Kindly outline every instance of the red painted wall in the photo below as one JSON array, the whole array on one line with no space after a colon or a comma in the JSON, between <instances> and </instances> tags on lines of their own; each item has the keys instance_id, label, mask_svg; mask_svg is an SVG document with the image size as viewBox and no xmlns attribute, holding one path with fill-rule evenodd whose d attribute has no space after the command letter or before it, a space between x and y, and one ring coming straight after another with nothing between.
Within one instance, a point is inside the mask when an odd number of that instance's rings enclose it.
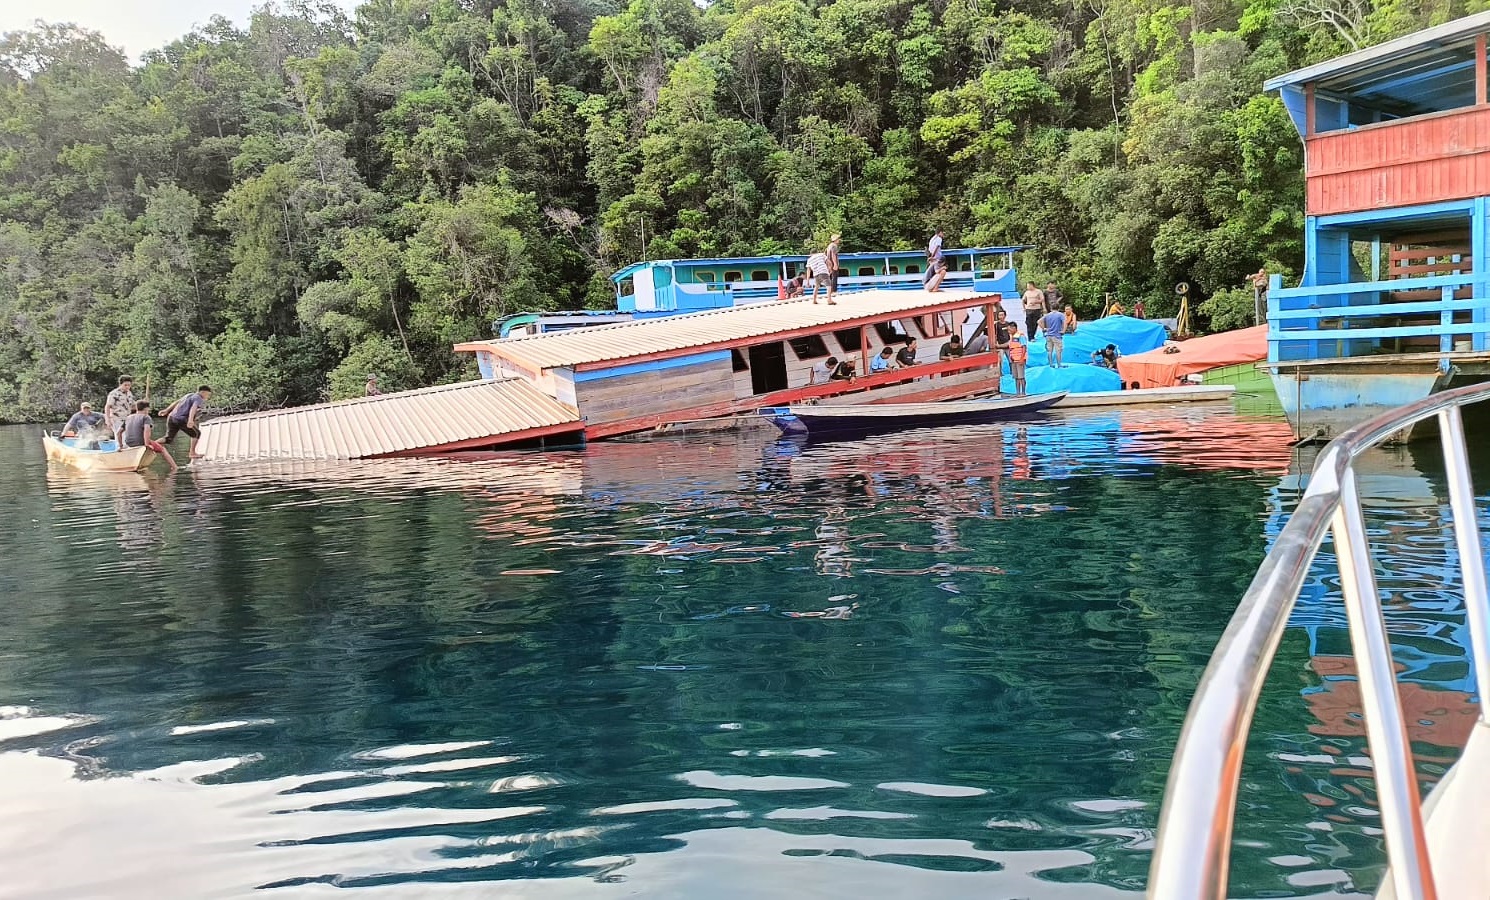
<instances>
[{"instance_id":1,"label":"red painted wall","mask_svg":"<svg viewBox=\"0 0 1490 900\"><path fill-rule=\"evenodd\" d=\"M1307 211L1311 216L1490 196L1490 106L1481 106L1314 136L1307 140Z\"/></svg>"}]
</instances>

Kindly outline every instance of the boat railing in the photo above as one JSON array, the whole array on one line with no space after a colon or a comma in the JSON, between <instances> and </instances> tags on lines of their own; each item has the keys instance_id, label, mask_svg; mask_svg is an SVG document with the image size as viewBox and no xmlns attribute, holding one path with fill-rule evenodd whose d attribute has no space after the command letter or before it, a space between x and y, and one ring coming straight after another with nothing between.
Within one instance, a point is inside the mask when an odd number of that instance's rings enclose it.
<instances>
[{"instance_id":1,"label":"boat railing","mask_svg":"<svg viewBox=\"0 0 1490 900\"><path fill-rule=\"evenodd\" d=\"M1438 393L1355 426L1332 441L1318 457L1306 491L1237 607L1204 673L1186 719L1171 766L1147 892L1154 900L1222 900L1226 895L1235 810L1246 738L1261 689L1291 612L1323 539L1331 535L1339 564L1341 589L1362 700L1366 733L1376 782L1391 882L1399 900L1433 900L1436 896L1417 781L1353 463L1360 454L1406 428L1435 419L1445 458L1449 500L1466 609L1471 657L1485 721L1484 699L1490 696L1490 608L1461 410L1464 406L1490 399L1490 383Z\"/></svg>"},{"instance_id":2,"label":"boat railing","mask_svg":"<svg viewBox=\"0 0 1490 900\"><path fill-rule=\"evenodd\" d=\"M1406 341L1432 345L1426 351L1451 352L1458 348L1482 352L1490 346L1490 285L1482 272L1463 273L1284 288L1280 276L1273 274L1268 292L1269 361L1276 362L1297 358L1345 358L1379 353L1384 342ZM1408 303L1397 300L1416 297Z\"/></svg>"}]
</instances>

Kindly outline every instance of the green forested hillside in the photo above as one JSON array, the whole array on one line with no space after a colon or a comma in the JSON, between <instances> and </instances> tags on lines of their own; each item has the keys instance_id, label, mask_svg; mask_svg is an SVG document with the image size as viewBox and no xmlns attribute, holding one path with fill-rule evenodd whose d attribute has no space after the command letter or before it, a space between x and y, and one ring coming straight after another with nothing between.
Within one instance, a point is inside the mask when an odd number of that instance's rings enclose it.
<instances>
[{"instance_id":1,"label":"green forested hillside","mask_svg":"<svg viewBox=\"0 0 1490 900\"><path fill-rule=\"evenodd\" d=\"M946 227L950 245L1027 242L1023 273L1056 279L1090 310L1107 290L1163 308L1173 282L1188 278L1214 299L1216 325L1232 325L1242 276L1261 265L1297 271L1302 207L1301 145L1276 99L1259 94L1264 77L1473 10L1459 3L1216 0L1188 5L1152 0L818 0L506 0L370 0L350 19L336 7L297 2L261 8L245 31L219 19L133 65L96 34L57 24L4 36L0 57L0 418L42 418L105 389L120 370L150 376L157 394L209 379L226 405L255 406L354 394L371 370L391 389L459 377L470 363L450 353L452 342L489 335L491 319L513 311L611 305L607 273L638 258L800 251L841 229L848 250L920 246L933 226Z\"/></svg>"}]
</instances>

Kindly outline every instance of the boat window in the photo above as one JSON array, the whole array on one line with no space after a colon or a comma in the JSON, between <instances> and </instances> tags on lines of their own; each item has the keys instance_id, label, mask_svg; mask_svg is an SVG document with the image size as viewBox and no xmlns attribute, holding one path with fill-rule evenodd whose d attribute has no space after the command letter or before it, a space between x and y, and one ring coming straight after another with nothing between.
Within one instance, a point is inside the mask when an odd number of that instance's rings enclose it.
<instances>
[{"instance_id":1,"label":"boat window","mask_svg":"<svg viewBox=\"0 0 1490 900\"><path fill-rule=\"evenodd\" d=\"M633 277L627 277L620 282L618 290L618 295L623 297L632 296L635 292L635 286Z\"/></svg>"},{"instance_id":2,"label":"boat window","mask_svg":"<svg viewBox=\"0 0 1490 900\"><path fill-rule=\"evenodd\" d=\"M848 269L844 267L838 267L837 274L841 277L848 277L850 273Z\"/></svg>"},{"instance_id":3,"label":"boat window","mask_svg":"<svg viewBox=\"0 0 1490 900\"><path fill-rule=\"evenodd\" d=\"M900 273L899 267L895 265L891 265L889 268L889 274L896 275Z\"/></svg>"},{"instance_id":4,"label":"boat window","mask_svg":"<svg viewBox=\"0 0 1490 900\"><path fill-rule=\"evenodd\" d=\"M857 352L862 348L860 328L837 329L834 334L839 345L845 352Z\"/></svg>"},{"instance_id":5,"label":"boat window","mask_svg":"<svg viewBox=\"0 0 1490 900\"><path fill-rule=\"evenodd\" d=\"M896 328L897 323L889 322L878 322L873 326L882 344L889 345L906 342L907 337L903 332Z\"/></svg>"},{"instance_id":6,"label":"boat window","mask_svg":"<svg viewBox=\"0 0 1490 900\"><path fill-rule=\"evenodd\" d=\"M751 270L751 281L760 282L769 281L771 277L770 273L765 270Z\"/></svg>"},{"instance_id":7,"label":"boat window","mask_svg":"<svg viewBox=\"0 0 1490 900\"><path fill-rule=\"evenodd\" d=\"M743 354L737 349L731 348L732 371L736 373L747 371L749 367Z\"/></svg>"},{"instance_id":8,"label":"boat window","mask_svg":"<svg viewBox=\"0 0 1490 900\"><path fill-rule=\"evenodd\" d=\"M705 283L715 281L715 275L714 271L703 270L695 272L695 283Z\"/></svg>"},{"instance_id":9,"label":"boat window","mask_svg":"<svg viewBox=\"0 0 1490 900\"><path fill-rule=\"evenodd\" d=\"M728 283L740 282L743 278L742 272L738 271L726 271L724 274L724 281Z\"/></svg>"},{"instance_id":10,"label":"boat window","mask_svg":"<svg viewBox=\"0 0 1490 900\"><path fill-rule=\"evenodd\" d=\"M863 277L869 277L877 275L875 268L868 266L858 268L858 276Z\"/></svg>"},{"instance_id":11,"label":"boat window","mask_svg":"<svg viewBox=\"0 0 1490 900\"><path fill-rule=\"evenodd\" d=\"M816 335L805 336L787 339L799 361L828 356L828 349L822 338Z\"/></svg>"},{"instance_id":12,"label":"boat window","mask_svg":"<svg viewBox=\"0 0 1490 900\"><path fill-rule=\"evenodd\" d=\"M918 264L909 263L904 266L904 274L919 274L921 270Z\"/></svg>"}]
</instances>

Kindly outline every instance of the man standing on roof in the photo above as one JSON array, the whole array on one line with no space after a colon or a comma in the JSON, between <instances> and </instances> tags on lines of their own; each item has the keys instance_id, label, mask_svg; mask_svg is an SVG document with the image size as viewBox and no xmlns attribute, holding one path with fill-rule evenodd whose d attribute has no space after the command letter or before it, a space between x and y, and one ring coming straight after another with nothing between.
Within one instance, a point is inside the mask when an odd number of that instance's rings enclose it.
<instances>
[{"instance_id":1,"label":"man standing on roof","mask_svg":"<svg viewBox=\"0 0 1490 900\"><path fill-rule=\"evenodd\" d=\"M943 233L942 229L938 229L928 244L926 252L927 262L923 279L923 286L928 284L937 270L942 259Z\"/></svg>"},{"instance_id":2,"label":"man standing on roof","mask_svg":"<svg viewBox=\"0 0 1490 900\"><path fill-rule=\"evenodd\" d=\"M836 302L832 299L833 291L832 281L826 253L819 252L810 256L806 263L807 269L811 274L813 280L812 301L816 305L819 286L826 291L828 304L832 305Z\"/></svg>"},{"instance_id":3,"label":"man standing on roof","mask_svg":"<svg viewBox=\"0 0 1490 900\"><path fill-rule=\"evenodd\" d=\"M835 304L834 297L837 288L840 263L839 259L841 235L834 232L825 251L825 257L830 276L827 294L827 303L831 305Z\"/></svg>"}]
</instances>

